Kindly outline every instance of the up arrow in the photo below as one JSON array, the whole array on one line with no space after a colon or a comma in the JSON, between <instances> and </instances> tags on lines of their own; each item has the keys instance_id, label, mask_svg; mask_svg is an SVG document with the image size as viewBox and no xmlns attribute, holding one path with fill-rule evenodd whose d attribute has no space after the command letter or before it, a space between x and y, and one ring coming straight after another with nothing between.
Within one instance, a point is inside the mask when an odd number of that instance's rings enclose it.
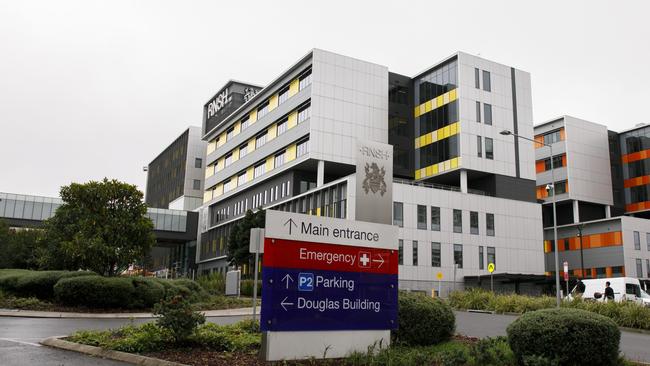
<instances>
[{"instance_id":1,"label":"up arrow","mask_svg":"<svg viewBox=\"0 0 650 366\"><path fill-rule=\"evenodd\" d=\"M286 282L286 289L288 289L289 285L289 283L294 281L290 275L288 274L286 274L281 281L284 282Z\"/></svg>"},{"instance_id":2,"label":"up arrow","mask_svg":"<svg viewBox=\"0 0 650 366\"><path fill-rule=\"evenodd\" d=\"M384 263L384 260L382 256L379 253L378 255L376 255L380 258L378 259L373 259L373 262L379 262L379 266L376 268L380 268Z\"/></svg>"},{"instance_id":3,"label":"up arrow","mask_svg":"<svg viewBox=\"0 0 650 366\"><path fill-rule=\"evenodd\" d=\"M285 311L288 311L286 307L286 305L294 305L294 303L287 302L285 301L289 298L287 297L289 296L285 297L282 301L280 305L282 306Z\"/></svg>"},{"instance_id":4,"label":"up arrow","mask_svg":"<svg viewBox=\"0 0 650 366\"><path fill-rule=\"evenodd\" d=\"M289 224L289 235L291 235L292 231L292 226L298 227L298 226L292 218L291 218L285 222L284 226L288 226L286 225Z\"/></svg>"}]
</instances>

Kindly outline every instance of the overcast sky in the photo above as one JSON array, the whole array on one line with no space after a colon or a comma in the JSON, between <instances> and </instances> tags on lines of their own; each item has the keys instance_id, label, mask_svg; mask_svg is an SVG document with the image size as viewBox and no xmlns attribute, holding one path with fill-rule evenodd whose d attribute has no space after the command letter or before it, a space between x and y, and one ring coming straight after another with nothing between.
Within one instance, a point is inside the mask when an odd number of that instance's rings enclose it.
<instances>
[{"instance_id":1,"label":"overcast sky","mask_svg":"<svg viewBox=\"0 0 650 366\"><path fill-rule=\"evenodd\" d=\"M531 72L535 123L567 114L604 124L617 131L650 121L647 109L650 99L650 2L646 1L380 1L182 1L50 1L0 0L0 191L40 195L57 195L60 185L110 177L136 184L143 190L146 178L141 169L189 125L201 125L202 106L229 78L265 85L307 52L316 47L388 66L390 70L411 76L458 50L480 56Z\"/></svg>"}]
</instances>

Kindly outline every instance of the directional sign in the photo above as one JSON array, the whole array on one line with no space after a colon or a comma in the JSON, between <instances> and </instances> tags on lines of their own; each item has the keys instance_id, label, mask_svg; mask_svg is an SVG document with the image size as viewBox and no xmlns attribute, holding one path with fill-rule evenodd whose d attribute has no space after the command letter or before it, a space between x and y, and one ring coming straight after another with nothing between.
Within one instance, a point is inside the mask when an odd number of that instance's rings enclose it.
<instances>
[{"instance_id":1,"label":"directional sign","mask_svg":"<svg viewBox=\"0 0 650 366\"><path fill-rule=\"evenodd\" d=\"M487 267L487 269L489 273L493 273L495 270L495 264L493 263L489 263Z\"/></svg>"},{"instance_id":2,"label":"directional sign","mask_svg":"<svg viewBox=\"0 0 650 366\"><path fill-rule=\"evenodd\" d=\"M266 236L264 244L261 329L267 331L389 330L397 328L397 307L398 269L397 228L387 225L303 215L269 210L266 214Z\"/></svg>"}]
</instances>

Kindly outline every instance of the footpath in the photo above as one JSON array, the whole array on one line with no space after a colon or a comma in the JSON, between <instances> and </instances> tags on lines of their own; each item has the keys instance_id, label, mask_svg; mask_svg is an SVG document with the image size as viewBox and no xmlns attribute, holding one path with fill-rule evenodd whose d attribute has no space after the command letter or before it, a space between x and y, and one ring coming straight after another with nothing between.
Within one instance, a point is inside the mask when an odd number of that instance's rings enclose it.
<instances>
[{"instance_id":1,"label":"footpath","mask_svg":"<svg viewBox=\"0 0 650 366\"><path fill-rule=\"evenodd\" d=\"M71 312L59 312L37 311L26 310L6 309L0 309L0 317L12 317L35 318L75 318L98 319L139 319L154 318L155 316L151 313L93 313ZM252 315L253 311L252 307L244 308L217 310L200 311L205 317L218 317L243 316ZM257 307L257 315L260 311L260 307Z\"/></svg>"}]
</instances>

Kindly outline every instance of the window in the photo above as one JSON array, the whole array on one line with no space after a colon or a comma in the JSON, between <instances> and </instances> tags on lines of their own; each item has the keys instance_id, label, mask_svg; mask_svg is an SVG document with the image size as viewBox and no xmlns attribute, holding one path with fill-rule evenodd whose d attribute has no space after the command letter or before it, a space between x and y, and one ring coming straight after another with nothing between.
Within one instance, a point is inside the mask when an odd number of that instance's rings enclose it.
<instances>
[{"instance_id":1,"label":"window","mask_svg":"<svg viewBox=\"0 0 650 366\"><path fill-rule=\"evenodd\" d=\"M299 157L305 155L309 150L309 140L304 140L306 141L299 142L297 145L297 157Z\"/></svg>"},{"instance_id":2,"label":"window","mask_svg":"<svg viewBox=\"0 0 650 366\"><path fill-rule=\"evenodd\" d=\"M427 226L427 219L426 206L422 205L417 205L417 228L420 229L426 230Z\"/></svg>"},{"instance_id":3,"label":"window","mask_svg":"<svg viewBox=\"0 0 650 366\"><path fill-rule=\"evenodd\" d=\"M650 233L646 233L646 238L647 250L650 251ZM649 276L650 278L650 275Z\"/></svg>"},{"instance_id":4,"label":"window","mask_svg":"<svg viewBox=\"0 0 650 366\"><path fill-rule=\"evenodd\" d=\"M301 123L307 119L310 118L310 104L304 107L299 110L298 115L297 123Z\"/></svg>"},{"instance_id":5,"label":"window","mask_svg":"<svg viewBox=\"0 0 650 366\"><path fill-rule=\"evenodd\" d=\"M496 267L496 256L495 247L489 247L488 245L487 250L487 260L488 264L491 263L493 263Z\"/></svg>"},{"instance_id":6,"label":"window","mask_svg":"<svg viewBox=\"0 0 650 366\"><path fill-rule=\"evenodd\" d=\"M234 128L232 127L227 130L226 142L227 141L231 140L234 136Z\"/></svg>"},{"instance_id":7,"label":"window","mask_svg":"<svg viewBox=\"0 0 650 366\"><path fill-rule=\"evenodd\" d=\"M492 125L492 108L491 104L484 103L484 123L487 125Z\"/></svg>"},{"instance_id":8,"label":"window","mask_svg":"<svg viewBox=\"0 0 650 366\"><path fill-rule=\"evenodd\" d=\"M636 259L636 272L637 278L643 278L643 273L642 260L640 259Z\"/></svg>"},{"instance_id":9,"label":"window","mask_svg":"<svg viewBox=\"0 0 650 366\"><path fill-rule=\"evenodd\" d=\"M398 263L399 265L403 265L403 241L404 240L400 239L398 241Z\"/></svg>"},{"instance_id":10,"label":"window","mask_svg":"<svg viewBox=\"0 0 650 366\"><path fill-rule=\"evenodd\" d=\"M299 90L303 90L305 88L310 85L312 80L311 69L310 69L301 76L300 75L299 82Z\"/></svg>"},{"instance_id":11,"label":"window","mask_svg":"<svg viewBox=\"0 0 650 366\"><path fill-rule=\"evenodd\" d=\"M403 203L401 202L393 202L393 225L401 227L403 227Z\"/></svg>"},{"instance_id":12,"label":"window","mask_svg":"<svg viewBox=\"0 0 650 366\"><path fill-rule=\"evenodd\" d=\"M267 101L259 107L258 106L257 113L257 118L258 120L265 116L269 111L269 102Z\"/></svg>"},{"instance_id":13,"label":"window","mask_svg":"<svg viewBox=\"0 0 650 366\"><path fill-rule=\"evenodd\" d=\"M287 119L284 119L284 120L278 123L277 126L277 137L287 131L288 121Z\"/></svg>"},{"instance_id":14,"label":"window","mask_svg":"<svg viewBox=\"0 0 650 366\"><path fill-rule=\"evenodd\" d=\"M491 91L491 87L490 72L483 70L483 90L486 91Z\"/></svg>"},{"instance_id":15,"label":"window","mask_svg":"<svg viewBox=\"0 0 650 366\"><path fill-rule=\"evenodd\" d=\"M245 184L247 180L247 175L245 171L238 176L238 186Z\"/></svg>"},{"instance_id":16,"label":"window","mask_svg":"<svg viewBox=\"0 0 650 366\"><path fill-rule=\"evenodd\" d=\"M256 149L261 147L262 146L266 143L267 131L264 131L264 132L256 137L256 139L255 143Z\"/></svg>"},{"instance_id":17,"label":"window","mask_svg":"<svg viewBox=\"0 0 650 366\"><path fill-rule=\"evenodd\" d=\"M247 155L248 151L247 152L248 144L241 146L239 150L239 157L240 159Z\"/></svg>"},{"instance_id":18,"label":"window","mask_svg":"<svg viewBox=\"0 0 650 366\"><path fill-rule=\"evenodd\" d=\"M648 277L650 277L650 259L646 259L646 272L648 273Z\"/></svg>"},{"instance_id":19,"label":"window","mask_svg":"<svg viewBox=\"0 0 650 366\"><path fill-rule=\"evenodd\" d=\"M544 159L545 171L550 171L550 170L564 166L563 161L563 155L557 155L559 156L554 156L552 162L553 163L553 167L551 169L551 158L548 158Z\"/></svg>"},{"instance_id":20,"label":"window","mask_svg":"<svg viewBox=\"0 0 650 366\"><path fill-rule=\"evenodd\" d=\"M233 163L232 153L230 153L226 155L224 160L224 164L226 167Z\"/></svg>"},{"instance_id":21,"label":"window","mask_svg":"<svg viewBox=\"0 0 650 366\"><path fill-rule=\"evenodd\" d=\"M552 144L561 141L561 135L560 130L557 130L543 135L543 140L544 144Z\"/></svg>"},{"instance_id":22,"label":"window","mask_svg":"<svg viewBox=\"0 0 650 366\"><path fill-rule=\"evenodd\" d=\"M438 242L432 242L431 245L431 263L432 267L441 267L441 244Z\"/></svg>"},{"instance_id":23,"label":"window","mask_svg":"<svg viewBox=\"0 0 650 366\"><path fill-rule=\"evenodd\" d=\"M562 181L560 182L556 182L554 185L554 187L557 192L557 194L563 194L567 192L567 181ZM549 194L552 195L553 193Z\"/></svg>"},{"instance_id":24,"label":"window","mask_svg":"<svg viewBox=\"0 0 650 366\"><path fill-rule=\"evenodd\" d=\"M478 247L479 251L479 270L483 270L485 269L484 262L484 249L483 245Z\"/></svg>"},{"instance_id":25,"label":"window","mask_svg":"<svg viewBox=\"0 0 650 366\"><path fill-rule=\"evenodd\" d=\"M262 163L254 167L254 178L256 178L264 174L265 172L265 163Z\"/></svg>"},{"instance_id":26,"label":"window","mask_svg":"<svg viewBox=\"0 0 650 366\"><path fill-rule=\"evenodd\" d=\"M434 231L440 231L440 207L431 206L431 230Z\"/></svg>"},{"instance_id":27,"label":"window","mask_svg":"<svg viewBox=\"0 0 650 366\"><path fill-rule=\"evenodd\" d=\"M193 189L196 190L200 190L201 186L201 181L199 180L194 179L193 182Z\"/></svg>"},{"instance_id":28,"label":"window","mask_svg":"<svg viewBox=\"0 0 650 366\"><path fill-rule=\"evenodd\" d=\"M243 118L241 122L240 129L242 131L248 127L249 125L249 116L247 116Z\"/></svg>"},{"instance_id":29,"label":"window","mask_svg":"<svg viewBox=\"0 0 650 366\"><path fill-rule=\"evenodd\" d=\"M481 109L480 105L481 105L479 101L476 101L476 119L477 123L480 123L481 121Z\"/></svg>"},{"instance_id":30,"label":"window","mask_svg":"<svg viewBox=\"0 0 650 366\"><path fill-rule=\"evenodd\" d=\"M283 151L275 155L274 163L275 168L276 168L283 165L285 160L285 151Z\"/></svg>"},{"instance_id":31,"label":"window","mask_svg":"<svg viewBox=\"0 0 650 366\"><path fill-rule=\"evenodd\" d=\"M638 231L635 231L633 232L634 236L634 249L636 250L640 250L640 235Z\"/></svg>"},{"instance_id":32,"label":"window","mask_svg":"<svg viewBox=\"0 0 650 366\"><path fill-rule=\"evenodd\" d=\"M477 68L475 68L475 88L480 89L480 70Z\"/></svg>"},{"instance_id":33,"label":"window","mask_svg":"<svg viewBox=\"0 0 650 366\"><path fill-rule=\"evenodd\" d=\"M564 250L567 251L571 250L570 249L570 244L569 239L563 239L564 246Z\"/></svg>"},{"instance_id":34,"label":"window","mask_svg":"<svg viewBox=\"0 0 650 366\"><path fill-rule=\"evenodd\" d=\"M227 180L229 181L225 181L223 185L223 191L226 192L230 191L232 189L231 180Z\"/></svg>"},{"instance_id":35,"label":"window","mask_svg":"<svg viewBox=\"0 0 650 366\"><path fill-rule=\"evenodd\" d=\"M478 212L470 211L470 234L478 235L479 233L479 223Z\"/></svg>"},{"instance_id":36,"label":"window","mask_svg":"<svg viewBox=\"0 0 650 366\"><path fill-rule=\"evenodd\" d=\"M463 268L463 256L462 245L460 244L454 244L454 264L456 264L459 268Z\"/></svg>"},{"instance_id":37,"label":"window","mask_svg":"<svg viewBox=\"0 0 650 366\"><path fill-rule=\"evenodd\" d=\"M414 266L417 266L418 264L418 241L415 241L415 239L412 243L412 262Z\"/></svg>"},{"instance_id":38,"label":"window","mask_svg":"<svg viewBox=\"0 0 650 366\"><path fill-rule=\"evenodd\" d=\"M278 101L278 105L279 105L285 102L289 97L289 88L288 86L284 88L279 92Z\"/></svg>"},{"instance_id":39,"label":"window","mask_svg":"<svg viewBox=\"0 0 650 366\"><path fill-rule=\"evenodd\" d=\"M490 213L486 213L486 232L487 236L495 236L495 231L494 214Z\"/></svg>"},{"instance_id":40,"label":"window","mask_svg":"<svg viewBox=\"0 0 650 366\"><path fill-rule=\"evenodd\" d=\"M453 231L456 233L462 233L462 211L454 208L453 213Z\"/></svg>"},{"instance_id":41,"label":"window","mask_svg":"<svg viewBox=\"0 0 650 366\"><path fill-rule=\"evenodd\" d=\"M494 158L493 151L493 139L491 138L485 137L485 155L486 159L494 160L492 159Z\"/></svg>"},{"instance_id":42,"label":"window","mask_svg":"<svg viewBox=\"0 0 650 366\"><path fill-rule=\"evenodd\" d=\"M482 157L482 138L481 136L477 136L477 155L478 157Z\"/></svg>"},{"instance_id":43,"label":"window","mask_svg":"<svg viewBox=\"0 0 650 366\"><path fill-rule=\"evenodd\" d=\"M202 168L202 159L200 158L195 158L195 168Z\"/></svg>"}]
</instances>

